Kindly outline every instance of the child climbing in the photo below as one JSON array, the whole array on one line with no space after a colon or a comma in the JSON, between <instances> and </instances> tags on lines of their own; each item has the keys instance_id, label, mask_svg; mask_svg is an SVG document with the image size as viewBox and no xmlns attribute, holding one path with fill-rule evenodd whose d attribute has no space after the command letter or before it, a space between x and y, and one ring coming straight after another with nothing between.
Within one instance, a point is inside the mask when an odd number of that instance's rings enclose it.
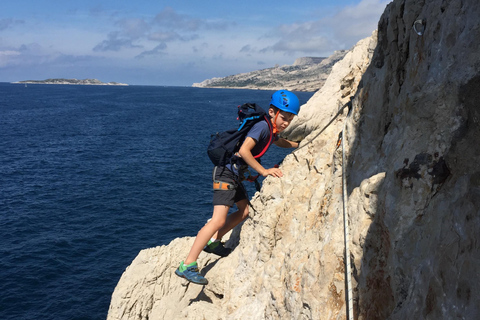
<instances>
[{"instance_id":1,"label":"child climbing","mask_svg":"<svg viewBox=\"0 0 480 320\"><path fill-rule=\"evenodd\" d=\"M272 143L282 148L298 148L298 143L277 137L277 133L284 131L299 112L299 101L295 94L286 90L279 90L272 95L269 109L264 117L257 117L258 121L250 128L240 143L237 151L225 161L225 155L221 164L215 166L213 170L213 187L214 191L213 200L214 209L212 217L198 233L193 245L187 257L176 270L175 274L191 282L202 285L208 284L207 279L200 274L196 260L202 251L215 254L224 257L231 253L231 249L225 247L221 241L222 237L237 225L247 218L249 211L249 203L248 196L242 182L245 173L249 166L264 177L270 176L282 178L283 174L279 168L264 168L260 163L260 157ZM228 211L235 204L238 210L228 216Z\"/></svg>"}]
</instances>

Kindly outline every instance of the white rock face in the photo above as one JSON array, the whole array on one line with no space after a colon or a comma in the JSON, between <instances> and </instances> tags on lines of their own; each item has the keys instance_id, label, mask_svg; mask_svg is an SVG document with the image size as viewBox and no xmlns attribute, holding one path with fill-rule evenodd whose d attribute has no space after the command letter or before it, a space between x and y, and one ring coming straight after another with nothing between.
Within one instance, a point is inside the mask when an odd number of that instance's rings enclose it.
<instances>
[{"instance_id":1,"label":"white rock face","mask_svg":"<svg viewBox=\"0 0 480 320\"><path fill-rule=\"evenodd\" d=\"M310 57L298 58L293 65L277 66L273 68L269 68L225 77L208 79L200 83L194 83L192 87L225 88L248 89L276 90L285 89L293 91L308 91L313 92L318 90L324 85L325 81L330 73L333 65L344 57L347 52L346 50L335 51L329 58L320 58Z\"/></svg>"},{"instance_id":2,"label":"white rock face","mask_svg":"<svg viewBox=\"0 0 480 320\"><path fill-rule=\"evenodd\" d=\"M294 63L293 66L306 65L310 65L319 64L324 60L328 58L322 57L300 57L302 58L297 58Z\"/></svg>"},{"instance_id":3,"label":"white rock face","mask_svg":"<svg viewBox=\"0 0 480 320\"><path fill-rule=\"evenodd\" d=\"M112 296L108 319L345 319L345 300L341 149L337 147L337 138L345 123L347 128L345 136L349 223L351 227L350 257L352 257L355 319L480 319L480 296L474 293L480 281L480 232L480 111L478 104L480 96L480 3L476 0L396 1L389 4L380 21L378 33L363 41L334 68L325 85L302 109L298 118L287 133L288 137L303 139L299 148L280 165L285 177L265 179L261 192L256 194L252 202L257 211L231 234L227 246L236 248L231 255L221 259L202 253L198 261L210 283L205 287L189 284L173 274L180 260L187 256L193 238L176 239L167 246L143 250L123 274ZM351 116L346 120L346 110L335 118L339 108L352 97L353 106ZM425 30L420 36L413 29L414 22L421 19Z\"/></svg>"}]
</instances>

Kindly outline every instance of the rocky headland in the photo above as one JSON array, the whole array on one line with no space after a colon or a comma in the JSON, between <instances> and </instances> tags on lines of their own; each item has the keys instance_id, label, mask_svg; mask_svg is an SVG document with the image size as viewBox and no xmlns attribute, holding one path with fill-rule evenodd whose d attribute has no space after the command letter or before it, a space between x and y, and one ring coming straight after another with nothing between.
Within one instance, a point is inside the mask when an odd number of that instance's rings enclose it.
<instances>
[{"instance_id":1,"label":"rocky headland","mask_svg":"<svg viewBox=\"0 0 480 320\"><path fill-rule=\"evenodd\" d=\"M128 86L128 84L121 83L115 82L110 82L106 83L96 79L74 79L54 78L56 79L36 80L27 80L15 82L13 83L28 84L51 84L74 85L103 85L124 86Z\"/></svg>"},{"instance_id":2,"label":"rocky headland","mask_svg":"<svg viewBox=\"0 0 480 320\"><path fill-rule=\"evenodd\" d=\"M242 225L233 230L226 244L235 250L227 257L221 259L209 254L200 254L199 263L210 282L204 287L187 283L173 274L179 263L187 254L193 241L191 237L179 238L164 246L142 250L123 274L112 296L107 319L346 319L343 204L346 200L350 230L349 252L345 255L352 262L353 319L480 319L480 296L475 294L480 278L480 148L480 110L478 106L480 99L480 3L476 0L394 0L387 7L378 24L378 32L361 41L334 66L324 85L302 108L299 115L285 133L288 138L302 141L299 148L285 158L281 166L285 177L265 179L261 191L254 196L252 203L256 209ZM345 162L337 141L344 127ZM342 168L346 170L347 198L342 197ZM341 108L351 100L350 115L347 108Z\"/></svg>"},{"instance_id":3,"label":"rocky headland","mask_svg":"<svg viewBox=\"0 0 480 320\"><path fill-rule=\"evenodd\" d=\"M317 57L304 57L296 59L293 65L279 66L225 77L208 79L200 83L194 83L192 87L217 88L250 89L274 90L285 89L293 91L301 91L314 92L318 90L322 87L331 71L333 65L343 58L348 51L346 50L335 51L329 58Z\"/></svg>"}]
</instances>

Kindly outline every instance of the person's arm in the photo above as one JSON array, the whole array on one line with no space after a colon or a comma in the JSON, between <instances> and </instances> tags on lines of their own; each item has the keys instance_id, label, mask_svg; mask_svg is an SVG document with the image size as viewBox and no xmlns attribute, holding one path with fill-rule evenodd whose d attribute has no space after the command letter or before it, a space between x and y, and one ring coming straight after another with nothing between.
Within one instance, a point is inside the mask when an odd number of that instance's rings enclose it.
<instances>
[{"instance_id":1,"label":"person's arm","mask_svg":"<svg viewBox=\"0 0 480 320\"><path fill-rule=\"evenodd\" d=\"M274 142L274 144L280 147L285 148L297 148L299 144L298 142L291 141L283 138L279 138L278 140Z\"/></svg>"},{"instance_id":2,"label":"person's arm","mask_svg":"<svg viewBox=\"0 0 480 320\"><path fill-rule=\"evenodd\" d=\"M276 177L281 177L284 175L279 168L275 168L265 169L253 156L251 151L257 142L252 137L247 137L240 148L239 152L238 152L241 157L249 166L260 174L265 177L269 175Z\"/></svg>"}]
</instances>

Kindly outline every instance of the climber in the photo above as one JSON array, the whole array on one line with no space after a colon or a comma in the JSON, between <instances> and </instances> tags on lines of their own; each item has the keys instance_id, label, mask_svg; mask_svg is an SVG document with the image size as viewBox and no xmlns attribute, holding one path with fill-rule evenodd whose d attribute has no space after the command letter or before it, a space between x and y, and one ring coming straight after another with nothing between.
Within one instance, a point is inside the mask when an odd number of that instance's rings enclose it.
<instances>
[{"instance_id":1,"label":"climber","mask_svg":"<svg viewBox=\"0 0 480 320\"><path fill-rule=\"evenodd\" d=\"M202 250L206 252L215 254L224 257L231 253L231 249L225 247L220 240L224 235L241 222L248 216L248 197L241 179L244 172L249 166L263 176L283 177L283 172L278 168L265 169L254 156L258 154L272 143L284 148L298 148L298 143L277 137L277 133L284 131L299 112L299 101L295 94L286 90L279 90L272 95L267 117L253 125L246 135L238 150L226 165L215 166L213 171L214 187L213 203L214 207L212 217L199 232L187 257L176 270L175 274L191 282L205 286L209 281L198 271L197 259ZM227 216L229 210L235 204L239 210Z\"/></svg>"}]
</instances>

